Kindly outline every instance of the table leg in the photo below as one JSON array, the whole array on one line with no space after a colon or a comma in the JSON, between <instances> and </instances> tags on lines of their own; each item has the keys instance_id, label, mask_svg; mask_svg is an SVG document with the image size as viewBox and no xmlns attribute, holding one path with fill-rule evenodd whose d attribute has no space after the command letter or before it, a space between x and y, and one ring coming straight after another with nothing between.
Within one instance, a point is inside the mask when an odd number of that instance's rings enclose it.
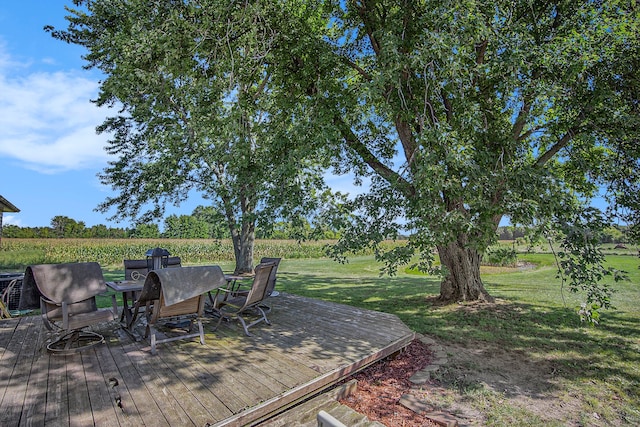
<instances>
[{"instance_id":1,"label":"table leg","mask_svg":"<svg viewBox=\"0 0 640 427\"><path fill-rule=\"evenodd\" d=\"M128 329L129 326L131 322L132 318L131 306L129 304L129 298L131 298L131 302L133 303L134 297L134 293L132 292L123 292L122 296L123 298L123 312L121 318L124 317L126 321L126 328Z\"/></svg>"}]
</instances>

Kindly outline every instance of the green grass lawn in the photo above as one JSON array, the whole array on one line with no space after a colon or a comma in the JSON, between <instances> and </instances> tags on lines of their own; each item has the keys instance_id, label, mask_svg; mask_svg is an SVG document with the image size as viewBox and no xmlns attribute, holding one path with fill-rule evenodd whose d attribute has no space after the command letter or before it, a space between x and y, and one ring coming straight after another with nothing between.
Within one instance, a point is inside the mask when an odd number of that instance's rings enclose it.
<instances>
[{"instance_id":1,"label":"green grass lawn","mask_svg":"<svg viewBox=\"0 0 640 427\"><path fill-rule=\"evenodd\" d=\"M548 381L550 389L539 398L574 402L564 415L545 418L544 411L535 411L507 398L499 392L487 390L480 384L465 383L442 376L440 382L452 392L448 399L463 401L483 413L483 425L538 425L542 422L554 425L639 425L640 421L640 274L637 258L630 256L609 256L608 261L615 267L629 272L629 280L615 285L617 291L611 299L615 308L604 311L600 325L593 327L581 322L574 309L579 303L578 295L562 290L549 254L533 254L522 257L540 267L522 270L488 269L482 274L487 289L500 303L486 307L470 304L438 305L432 300L439 292L438 278L401 272L395 277L380 277L378 267L371 257L356 258L343 265L327 260L284 260L279 270L278 289L291 293L395 314L416 332L435 337L446 346L481 347L520 356L526 364L551 366L553 378ZM462 368L457 366L450 371L459 374ZM465 369L474 370L473 361Z\"/></svg>"}]
</instances>

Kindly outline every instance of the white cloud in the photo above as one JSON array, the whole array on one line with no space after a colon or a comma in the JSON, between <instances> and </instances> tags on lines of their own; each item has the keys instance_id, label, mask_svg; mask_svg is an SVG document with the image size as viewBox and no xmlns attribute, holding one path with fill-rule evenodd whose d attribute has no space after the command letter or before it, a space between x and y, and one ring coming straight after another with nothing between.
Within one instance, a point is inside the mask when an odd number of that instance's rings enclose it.
<instances>
[{"instance_id":1,"label":"white cloud","mask_svg":"<svg viewBox=\"0 0 640 427\"><path fill-rule=\"evenodd\" d=\"M28 66L17 64L8 57L0 43L0 130L0 156L8 157L23 162L26 167L49 173L61 171L100 167L104 165L108 157L104 149L108 135L96 135L95 127L103 122L108 112L95 106L89 101L97 95L98 83L75 72L60 71L51 73L41 72L29 72Z\"/></svg>"},{"instance_id":2,"label":"white cloud","mask_svg":"<svg viewBox=\"0 0 640 427\"><path fill-rule=\"evenodd\" d=\"M3 218L3 225L13 225L21 227L22 223L20 219L13 215L4 215Z\"/></svg>"}]
</instances>

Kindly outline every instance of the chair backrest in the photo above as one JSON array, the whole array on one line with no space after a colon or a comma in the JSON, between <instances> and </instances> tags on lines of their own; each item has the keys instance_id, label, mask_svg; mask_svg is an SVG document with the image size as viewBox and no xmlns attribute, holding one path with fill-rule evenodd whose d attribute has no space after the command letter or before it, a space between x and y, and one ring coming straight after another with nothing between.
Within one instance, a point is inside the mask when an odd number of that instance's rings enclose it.
<instances>
[{"instance_id":1,"label":"chair backrest","mask_svg":"<svg viewBox=\"0 0 640 427\"><path fill-rule=\"evenodd\" d=\"M264 300L267 296L267 287L268 289L270 275L276 263L260 263L255 268L255 275L253 281L252 286L247 295L243 308L252 306Z\"/></svg>"},{"instance_id":2,"label":"chair backrest","mask_svg":"<svg viewBox=\"0 0 640 427\"><path fill-rule=\"evenodd\" d=\"M144 279L149 271L148 267L148 263L146 259L134 259L130 260L124 259L125 276L125 280L136 280L139 278ZM176 256L177 257L168 257L166 264L162 266L165 268L181 267L181 258Z\"/></svg>"},{"instance_id":3,"label":"chair backrest","mask_svg":"<svg viewBox=\"0 0 640 427\"><path fill-rule=\"evenodd\" d=\"M175 257L168 257L167 261L165 265L163 265L164 268L181 267L181 258L177 256L173 256Z\"/></svg>"},{"instance_id":4,"label":"chair backrest","mask_svg":"<svg viewBox=\"0 0 640 427\"><path fill-rule=\"evenodd\" d=\"M106 292L107 288L100 266L97 262L88 262L84 263L44 264L27 266L23 282L35 285L41 294L47 299L55 303L76 303Z\"/></svg>"},{"instance_id":5,"label":"chair backrest","mask_svg":"<svg viewBox=\"0 0 640 427\"><path fill-rule=\"evenodd\" d=\"M203 302L202 296L211 290L226 285L227 281L224 274L219 266L195 266L194 267L168 268L148 272L143 289L138 299L141 302L159 300L159 304L154 304L154 316L163 317L191 314L202 314Z\"/></svg>"},{"instance_id":6,"label":"chair backrest","mask_svg":"<svg viewBox=\"0 0 640 427\"><path fill-rule=\"evenodd\" d=\"M266 297L270 296L273 292L275 288L277 271L281 258L275 258L263 257L260 261L261 264L266 263L273 263L274 265L269 277L269 282L267 286L266 293Z\"/></svg>"},{"instance_id":7,"label":"chair backrest","mask_svg":"<svg viewBox=\"0 0 640 427\"><path fill-rule=\"evenodd\" d=\"M84 313L98 310L94 296L106 292L107 288L99 263L94 262L85 263L44 264L27 266L23 282L23 288L28 292L36 292L45 299L55 304L69 303L69 312L73 314ZM47 313L48 317L53 318L60 316L62 310L52 307Z\"/></svg>"},{"instance_id":8,"label":"chair backrest","mask_svg":"<svg viewBox=\"0 0 640 427\"><path fill-rule=\"evenodd\" d=\"M125 272L125 280L137 280L138 277L145 278L148 272L148 265L146 259L126 259L123 261Z\"/></svg>"}]
</instances>

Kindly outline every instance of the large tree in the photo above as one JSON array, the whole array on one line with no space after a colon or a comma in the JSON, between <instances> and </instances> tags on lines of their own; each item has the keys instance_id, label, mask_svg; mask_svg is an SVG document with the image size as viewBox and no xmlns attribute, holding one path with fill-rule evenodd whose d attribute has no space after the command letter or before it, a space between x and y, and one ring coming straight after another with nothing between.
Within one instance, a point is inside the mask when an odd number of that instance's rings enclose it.
<instances>
[{"instance_id":1,"label":"large tree","mask_svg":"<svg viewBox=\"0 0 640 427\"><path fill-rule=\"evenodd\" d=\"M212 209L223 213L235 249L236 273L251 272L256 225L273 223L277 218L293 218L311 213L326 194L317 157L311 157L312 151L294 142L295 134L290 131L292 112L276 102L287 88L273 84L266 60L278 36L278 16L286 16L273 2L183 1L109 0L75 0L66 31L49 28L54 37L87 47L87 67L96 68L104 73L97 105L117 107L118 113L99 127L99 131L112 133L107 152L116 157L99 177L119 193L98 206L103 212L115 208L114 219L130 217L146 223L163 217L167 203L179 205L195 190L210 200Z\"/></svg>"},{"instance_id":2,"label":"large tree","mask_svg":"<svg viewBox=\"0 0 640 427\"><path fill-rule=\"evenodd\" d=\"M380 240L410 232L409 245L378 256L389 263L390 272L419 252L422 268L434 266L434 247L444 268L440 296L445 301L492 299L482 284L479 267L483 253L495 241L497 227L505 216L515 223L562 229L566 248L587 254L573 247L579 233L588 237L587 228L604 224L596 211L584 209L601 188L611 188L613 198L636 214L638 203L629 190L637 187L639 115L638 107L639 12L635 2L622 1L528 0L351 0L323 2L326 22L323 32L297 36L295 42L281 48L279 65L294 91L304 97L309 114L321 121L324 139L335 146L335 169L372 177L372 191L355 199L352 209L357 214L335 251L339 254L366 245L377 247ZM578 280L585 277L577 269L594 267L603 257L595 256L584 264L563 264L563 268ZM588 246L596 240L584 239ZM599 303L606 303L606 292Z\"/></svg>"},{"instance_id":3,"label":"large tree","mask_svg":"<svg viewBox=\"0 0 640 427\"><path fill-rule=\"evenodd\" d=\"M562 229L568 249L587 228L603 223L594 211L583 209L602 186L610 186L613 200L637 213L638 200L627 196L637 186L638 96L639 23L637 5L629 1L521 0L362 0L200 1L77 0L90 11L71 18L68 31L53 35L87 47L89 64L100 68L108 77L103 83L99 104L120 103L125 113L102 127L116 132L110 150L121 158L103 176L123 194L105 204L135 215L143 202L158 201L159 194L180 202L193 187L222 201L219 207L231 221L234 243L239 236L251 236L256 207L262 199L253 197L261 180L279 194L300 194L301 184L319 182L314 174L293 178L313 153L318 160L331 155L335 173L354 172L356 179L371 178L371 190L343 208L353 219L336 248L336 255L404 233L411 235L407 245L379 255L391 271L419 254L421 268L434 267L434 248L444 269L440 297L447 301L489 299L478 270L483 253L495 241L497 227L506 215L514 224L534 224ZM303 205L301 195L276 204L286 211Z\"/></svg>"}]
</instances>

